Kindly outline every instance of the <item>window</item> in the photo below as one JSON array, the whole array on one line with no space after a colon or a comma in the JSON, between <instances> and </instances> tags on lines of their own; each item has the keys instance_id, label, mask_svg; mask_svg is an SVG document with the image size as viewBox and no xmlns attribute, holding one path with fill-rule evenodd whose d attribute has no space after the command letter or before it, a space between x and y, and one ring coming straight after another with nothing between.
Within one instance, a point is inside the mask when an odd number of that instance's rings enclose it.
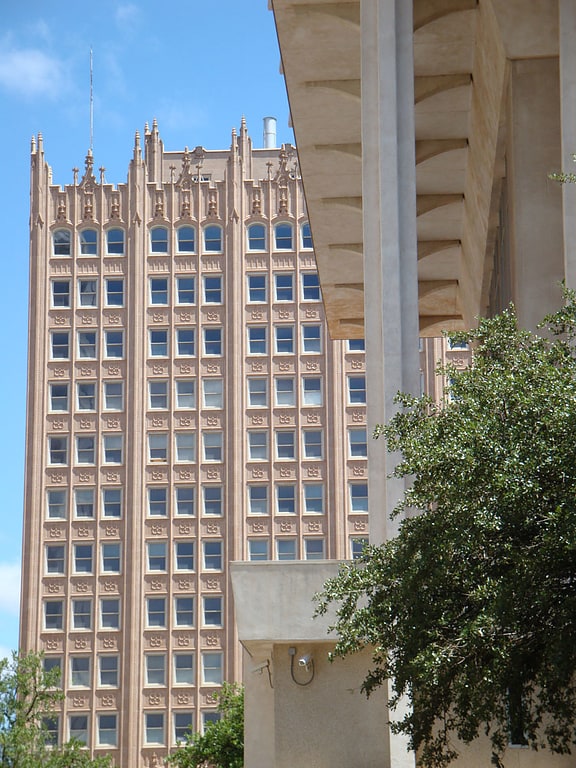
<instances>
[{"instance_id":1,"label":"window","mask_svg":"<svg viewBox=\"0 0 576 768\"><path fill-rule=\"evenodd\" d=\"M196 399L195 380L176 380L176 407L182 409L191 409L196 407Z\"/></svg>"},{"instance_id":2,"label":"window","mask_svg":"<svg viewBox=\"0 0 576 768\"><path fill-rule=\"evenodd\" d=\"M352 559L355 560L360 558L362 554L364 549L369 543L367 538L354 538L350 540L350 554Z\"/></svg>"},{"instance_id":3,"label":"window","mask_svg":"<svg viewBox=\"0 0 576 768\"><path fill-rule=\"evenodd\" d=\"M167 278L150 278L150 303L153 305L168 305L168 282Z\"/></svg>"},{"instance_id":4,"label":"window","mask_svg":"<svg viewBox=\"0 0 576 768\"><path fill-rule=\"evenodd\" d=\"M366 381L364 376L348 376L348 396L350 404L366 404Z\"/></svg>"},{"instance_id":5,"label":"window","mask_svg":"<svg viewBox=\"0 0 576 768\"><path fill-rule=\"evenodd\" d=\"M175 597L175 626L181 626L190 627L194 626L194 597Z\"/></svg>"},{"instance_id":6,"label":"window","mask_svg":"<svg viewBox=\"0 0 576 768\"><path fill-rule=\"evenodd\" d=\"M313 247L310 224L306 222L301 225L301 247L304 249L312 249Z\"/></svg>"},{"instance_id":7,"label":"window","mask_svg":"<svg viewBox=\"0 0 576 768\"><path fill-rule=\"evenodd\" d=\"M76 442L77 464L94 464L95 460L95 438L91 436L76 437Z\"/></svg>"},{"instance_id":8,"label":"window","mask_svg":"<svg viewBox=\"0 0 576 768\"><path fill-rule=\"evenodd\" d=\"M318 273L304 273L302 276L302 296L304 301L320 301L320 287Z\"/></svg>"},{"instance_id":9,"label":"window","mask_svg":"<svg viewBox=\"0 0 576 768\"><path fill-rule=\"evenodd\" d=\"M78 741L82 744L87 745L88 743L88 716L86 715L69 716L69 738Z\"/></svg>"},{"instance_id":10,"label":"window","mask_svg":"<svg viewBox=\"0 0 576 768\"><path fill-rule=\"evenodd\" d=\"M150 356L155 357L166 357L168 354L168 332L165 328L160 330L149 330L150 346Z\"/></svg>"},{"instance_id":11,"label":"window","mask_svg":"<svg viewBox=\"0 0 576 768\"><path fill-rule=\"evenodd\" d=\"M248 225L248 250L266 250L266 234L265 225L258 223Z\"/></svg>"},{"instance_id":12,"label":"window","mask_svg":"<svg viewBox=\"0 0 576 768\"><path fill-rule=\"evenodd\" d=\"M263 431L248 431L248 452L250 460L268 460L268 444L267 433Z\"/></svg>"},{"instance_id":13,"label":"window","mask_svg":"<svg viewBox=\"0 0 576 768\"><path fill-rule=\"evenodd\" d=\"M196 460L195 439L195 433L191 432L182 432L180 433L176 433L175 437L176 447L176 462L192 462Z\"/></svg>"},{"instance_id":14,"label":"window","mask_svg":"<svg viewBox=\"0 0 576 768\"><path fill-rule=\"evenodd\" d=\"M322 406L322 383L320 378L314 377L304 377L302 381L303 383L303 405L310 406Z\"/></svg>"},{"instance_id":15,"label":"window","mask_svg":"<svg viewBox=\"0 0 576 768\"><path fill-rule=\"evenodd\" d=\"M99 656L99 682L100 686L113 687L118 687L118 675L119 669L118 656L110 655Z\"/></svg>"},{"instance_id":16,"label":"window","mask_svg":"<svg viewBox=\"0 0 576 768\"><path fill-rule=\"evenodd\" d=\"M54 230L52 238L53 240L53 254L56 256L71 256L71 234L70 230L64 229Z\"/></svg>"},{"instance_id":17,"label":"window","mask_svg":"<svg viewBox=\"0 0 576 768\"><path fill-rule=\"evenodd\" d=\"M66 490L56 489L48 489L47 494L47 499L48 519L64 519L66 516L67 498L67 494Z\"/></svg>"},{"instance_id":18,"label":"window","mask_svg":"<svg viewBox=\"0 0 576 768\"><path fill-rule=\"evenodd\" d=\"M249 354L266 354L267 350L267 341L266 328L261 326L253 327L255 326L248 326L248 350Z\"/></svg>"},{"instance_id":19,"label":"window","mask_svg":"<svg viewBox=\"0 0 576 768\"><path fill-rule=\"evenodd\" d=\"M98 745L103 746L116 747L118 742L117 721L117 714L98 714Z\"/></svg>"},{"instance_id":20,"label":"window","mask_svg":"<svg viewBox=\"0 0 576 768\"><path fill-rule=\"evenodd\" d=\"M157 685L164 686L166 683L166 658L164 654L150 654L145 656L146 676L146 685Z\"/></svg>"},{"instance_id":21,"label":"window","mask_svg":"<svg viewBox=\"0 0 576 768\"><path fill-rule=\"evenodd\" d=\"M87 518L89 519L94 517L94 489L77 489L75 492L75 516L78 518Z\"/></svg>"},{"instance_id":22,"label":"window","mask_svg":"<svg viewBox=\"0 0 576 768\"><path fill-rule=\"evenodd\" d=\"M180 356L194 356L195 352L195 330L187 328L185 329L181 328L176 330L177 354Z\"/></svg>"},{"instance_id":23,"label":"window","mask_svg":"<svg viewBox=\"0 0 576 768\"><path fill-rule=\"evenodd\" d=\"M202 712L202 727L203 733L205 733L208 725L211 723L217 723L221 718L221 714L214 710L208 710Z\"/></svg>"},{"instance_id":24,"label":"window","mask_svg":"<svg viewBox=\"0 0 576 768\"><path fill-rule=\"evenodd\" d=\"M71 686L78 687L90 687L90 657L71 657L70 661L71 663Z\"/></svg>"},{"instance_id":25,"label":"window","mask_svg":"<svg viewBox=\"0 0 576 768\"><path fill-rule=\"evenodd\" d=\"M168 458L168 434L148 434L149 458L150 462L166 462Z\"/></svg>"},{"instance_id":26,"label":"window","mask_svg":"<svg viewBox=\"0 0 576 768\"><path fill-rule=\"evenodd\" d=\"M448 345L449 349L453 350L454 349L468 349L468 345L466 341L459 341L448 339Z\"/></svg>"},{"instance_id":27,"label":"window","mask_svg":"<svg viewBox=\"0 0 576 768\"><path fill-rule=\"evenodd\" d=\"M112 410L119 411L123 409L123 382L116 382L104 381L104 408L107 410Z\"/></svg>"},{"instance_id":28,"label":"window","mask_svg":"<svg viewBox=\"0 0 576 768\"><path fill-rule=\"evenodd\" d=\"M58 715L42 716L42 726L44 733L45 741L46 745L53 747L58 746L59 742L60 719Z\"/></svg>"},{"instance_id":29,"label":"window","mask_svg":"<svg viewBox=\"0 0 576 768\"><path fill-rule=\"evenodd\" d=\"M48 438L49 446L49 463L53 465L62 465L67 464L67 437L62 437L51 436Z\"/></svg>"},{"instance_id":30,"label":"window","mask_svg":"<svg viewBox=\"0 0 576 768\"><path fill-rule=\"evenodd\" d=\"M148 489L148 500L149 516L167 516L167 488L160 488L154 487Z\"/></svg>"},{"instance_id":31,"label":"window","mask_svg":"<svg viewBox=\"0 0 576 768\"><path fill-rule=\"evenodd\" d=\"M203 622L204 626L211 626L218 627L222 626L222 597L219 596L215 597L203 597Z\"/></svg>"},{"instance_id":32,"label":"window","mask_svg":"<svg viewBox=\"0 0 576 768\"><path fill-rule=\"evenodd\" d=\"M222 355L222 328L204 328L204 355L218 356Z\"/></svg>"},{"instance_id":33,"label":"window","mask_svg":"<svg viewBox=\"0 0 576 768\"><path fill-rule=\"evenodd\" d=\"M293 301L294 297L293 292L293 281L294 279L292 274L277 274L274 276L275 284L275 297L276 301Z\"/></svg>"},{"instance_id":34,"label":"window","mask_svg":"<svg viewBox=\"0 0 576 768\"><path fill-rule=\"evenodd\" d=\"M303 352L308 353L321 353L321 325L307 325L302 327L302 332Z\"/></svg>"},{"instance_id":35,"label":"window","mask_svg":"<svg viewBox=\"0 0 576 768\"><path fill-rule=\"evenodd\" d=\"M69 332L51 332L51 359L69 359Z\"/></svg>"},{"instance_id":36,"label":"window","mask_svg":"<svg viewBox=\"0 0 576 768\"><path fill-rule=\"evenodd\" d=\"M195 513L194 509L195 503L195 489L191 486L183 486L175 488L176 498L176 514L183 516L193 516Z\"/></svg>"},{"instance_id":37,"label":"window","mask_svg":"<svg viewBox=\"0 0 576 768\"><path fill-rule=\"evenodd\" d=\"M96 255L98 251L98 238L97 231L93 229L87 229L80 232L79 236L80 244L80 255Z\"/></svg>"},{"instance_id":38,"label":"window","mask_svg":"<svg viewBox=\"0 0 576 768\"><path fill-rule=\"evenodd\" d=\"M223 436L222 432L203 432L204 456L204 460L208 462L221 462L223 453Z\"/></svg>"},{"instance_id":39,"label":"window","mask_svg":"<svg viewBox=\"0 0 576 768\"><path fill-rule=\"evenodd\" d=\"M51 575L58 574L64 574L65 570L65 549L64 545L47 545L45 550L46 558L46 573Z\"/></svg>"},{"instance_id":40,"label":"window","mask_svg":"<svg viewBox=\"0 0 576 768\"><path fill-rule=\"evenodd\" d=\"M174 730L174 743L178 744L185 741L187 736L192 732L192 712L175 712L173 716Z\"/></svg>"},{"instance_id":41,"label":"window","mask_svg":"<svg viewBox=\"0 0 576 768\"><path fill-rule=\"evenodd\" d=\"M75 629L90 630L92 623L92 604L91 600L75 599L77 600L72 600L72 628Z\"/></svg>"},{"instance_id":42,"label":"window","mask_svg":"<svg viewBox=\"0 0 576 768\"><path fill-rule=\"evenodd\" d=\"M78 332L78 354L80 358L96 358L96 332Z\"/></svg>"},{"instance_id":43,"label":"window","mask_svg":"<svg viewBox=\"0 0 576 768\"><path fill-rule=\"evenodd\" d=\"M324 540L315 538L304 538L304 551L306 560L319 560L324 559Z\"/></svg>"},{"instance_id":44,"label":"window","mask_svg":"<svg viewBox=\"0 0 576 768\"><path fill-rule=\"evenodd\" d=\"M121 489L111 488L103 489L103 517L120 518L121 516Z\"/></svg>"},{"instance_id":45,"label":"window","mask_svg":"<svg viewBox=\"0 0 576 768\"><path fill-rule=\"evenodd\" d=\"M187 653L176 653L173 655L174 663L174 683L180 685L194 685L194 658L193 654Z\"/></svg>"},{"instance_id":46,"label":"window","mask_svg":"<svg viewBox=\"0 0 576 768\"><path fill-rule=\"evenodd\" d=\"M204 652L202 655L202 670L203 682L207 684L222 685L223 667L223 658L221 652Z\"/></svg>"},{"instance_id":47,"label":"window","mask_svg":"<svg viewBox=\"0 0 576 768\"><path fill-rule=\"evenodd\" d=\"M147 546L148 564L148 571L167 571L167 550L165 542L148 542Z\"/></svg>"},{"instance_id":48,"label":"window","mask_svg":"<svg viewBox=\"0 0 576 768\"><path fill-rule=\"evenodd\" d=\"M101 554L102 562L102 571L108 573L120 573L121 551L121 547L120 543L115 542L111 543L102 544Z\"/></svg>"},{"instance_id":49,"label":"window","mask_svg":"<svg viewBox=\"0 0 576 768\"><path fill-rule=\"evenodd\" d=\"M104 332L105 338L105 354L107 358L114 358L118 359L123 357L123 351L124 331L112 331L108 330Z\"/></svg>"},{"instance_id":50,"label":"window","mask_svg":"<svg viewBox=\"0 0 576 768\"><path fill-rule=\"evenodd\" d=\"M122 307L124 304L124 279L106 279L106 306L117 306Z\"/></svg>"},{"instance_id":51,"label":"window","mask_svg":"<svg viewBox=\"0 0 576 768\"><path fill-rule=\"evenodd\" d=\"M77 383L77 394L78 410L90 410L92 411L96 409L96 388L95 383L90 382L86 383Z\"/></svg>"},{"instance_id":52,"label":"window","mask_svg":"<svg viewBox=\"0 0 576 768\"><path fill-rule=\"evenodd\" d=\"M218 276L204 277L204 303L222 303L222 278L219 274Z\"/></svg>"},{"instance_id":53,"label":"window","mask_svg":"<svg viewBox=\"0 0 576 768\"><path fill-rule=\"evenodd\" d=\"M62 384L50 383L50 411L68 411L69 407L68 388L68 384Z\"/></svg>"},{"instance_id":54,"label":"window","mask_svg":"<svg viewBox=\"0 0 576 768\"><path fill-rule=\"evenodd\" d=\"M147 598L147 625L150 627L166 627L166 598Z\"/></svg>"},{"instance_id":55,"label":"window","mask_svg":"<svg viewBox=\"0 0 576 768\"><path fill-rule=\"evenodd\" d=\"M253 407L266 406L268 398L267 395L267 379L261 378L251 378L247 380L248 392L248 405Z\"/></svg>"},{"instance_id":56,"label":"window","mask_svg":"<svg viewBox=\"0 0 576 768\"><path fill-rule=\"evenodd\" d=\"M295 459L295 433L292 431L278 431L276 434L276 453L278 459Z\"/></svg>"},{"instance_id":57,"label":"window","mask_svg":"<svg viewBox=\"0 0 576 768\"><path fill-rule=\"evenodd\" d=\"M177 229L177 249L179 253L195 253L195 228L188 226L184 226Z\"/></svg>"},{"instance_id":58,"label":"window","mask_svg":"<svg viewBox=\"0 0 576 768\"><path fill-rule=\"evenodd\" d=\"M281 406L294 406L295 402L295 395L294 378L278 378L275 381L276 405Z\"/></svg>"},{"instance_id":59,"label":"window","mask_svg":"<svg viewBox=\"0 0 576 768\"><path fill-rule=\"evenodd\" d=\"M209 378L207 379L203 379L203 402L205 408L215 408L219 409L223 407L223 380L218 378Z\"/></svg>"},{"instance_id":60,"label":"window","mask_svg":"<svg viewBox=\"0 0 576 768\"><path fill-rule=\"evenodd\" d=\"M203 490L204 506L204 514L210 516L218 516L222 515L222 486L205 486Z\"/></svg>"},{"instance_id":61,"label":"window","mask_svg":"<svg viewBox=\"0 0 576 768\"><path fill-rule=\"evenodd\" d=\"M278 539L276 543L276 549L277 559L281 561L286 560L296 560L296 539Z\"/></svg>"},{"instance_id":62,"label":"window","mask_svg":"<svg viewBox=\"0 0 576 768\"><path fill-rule=\"evenodd\" d=\"M122 463L122 435L105 435L103 439L104 453L104 462L110 464L118 464Z\"/></svg>"},{"instance_id":63,"label":"window","mask_svg":"<svg viewBox=\"0 0 576 768\"><path fill-rule=\"evenodd\" d=\"M176 277L177 295L177 304L195 304L195 277Z\"/></svg>"},{"instance_id":64,"label":"window","mask_svg":"<svg viewBox=\"0 0 576 768\"><path fill-rule=\"evenodd\" d=\"M64 609L62 600L52 600L44 602L44 625L46 630L63 630L63 613Z\"/></svg>"},{"instance_id":65,"label":"window","mask_svg":"<svg viewBox=\"0 0 576 768\"><path fill-rule=\"evenodd\" d=\"M249 509L249 514L262 515L268 514L268 488L264 485L248 485Z\"/></svg>"},{"instance_id":66,"label":"window","mask_svg":"<svg viewBox=\"0 0 576 768\"><path fill-rule=\"evenodd\" d=\"M79 280L79 302L80 306L97 306L97 281L93 279L89 280Z\"/></svg>"},{"instance_id":67,"label":"window","mask_svg":"<svg viewBox=\"0 0 576 768\"><path fill-rule=\"evenodd\" d=\"M145 713L145 744L164 744L165 739L164 734L164 714L160 713Z\"/></svg>"},{"instance_id":68,"label":"window","mask_svg":"<svg viewBox=\"0 0 576 768\"><path fill-rule=\"evenodd\" d=\"M210 541L205 540L203 543L204 565L204 570L222 570L222 541Z\"/></svg>"},{"instance_id":69,"label":"window","mask_svg":"<svg viewBox=\"0 0 576 768\"><path fill-rule=\"evenodd\" d=\"M304 457L308 459L322 459L322 451L323 435L322 430L303 430L303 441Z\"/></svg>"},{"instance_id":70,"label":"window","mask_svg":"<svg viewBox=\"0 0 576 768\"><path fill-rule=\"evenodd\" d=\"M107 254L112 255L124 255L124 231L121 229L115 228L107 231Z\"/></svg>"},{"instance_id":71,"label":"window","mask_svg":"<svg viewBox=\"0 0 576 768\"><path fill-rule=\"evenodd\" d=\"M292 250L292 225L287 223L281 223L276 225L274 230L275 238L275 246L276 250Z\"/></svg>"},{"instance_id":72,"label":"window","mask_svg":"<svg viewBox=\"0 0 576 768\"><path fill-rule=\"evenodd\" d=\"M248 301L252 303L261 303L266 302L266 275L262 274L255 275L247 275L248 285Z\"/></svg>"},{"instance_id":73,"label":"window","mask_svg":"<svg viewBox=\"0 0 576 768\"><path fill-rule=\"evenodd\" d=\"M357 512L364 513L368 511L368 485L365 483L354 483L350 485L350 503L352 512Z\"/></svg>"},{"instance_id":74,"label":"window","mask_svg":"<svg viewBox=\"0 0 576 768\"><path fill-rule=\"evenodd\" d=\"M74 544L74 573L92 573L93 556L92 558L93 549L91 544Z\"/></svg>"},{"instance_id":75,"label":"window","mask_svg":"<svg viewBox=\"0 0 576 768\"><path fill-rule=\"evenodd\" d=\"M349 339L347 343L349 353L350 352L361 352L365 351L365 339Z\"/></svg>"},{"instance_id":76,"label":"window","mask_svg":"<svg viewBox=\"0 0 576 768\"><path fill-rule=\"evenodd\" d=\"M149 401L150 409L168 409L168 381L149 381Z\"/></svg>"},{"instance_id":77,"label":"window","mask_svg":"<svg viewBox=\"0 0 576 768\"><path fill-rule=\"evenodd\" d=\"M191 541L181 541L175 543L176 570L181 571L194 571L194 543Z\"/></svg>"},{"instance_id":78,"label":"window","mask_svg":"<svg viewBox=\"0 0 576 768\"><path fill-rule=\"evenodd\" d=\"M280 485L276 487L277 505L277 510L279 514L295 514L296 510L295 491L295 485Z\"/></svg>"},{"instance_id":79,"label":"window","mask_svg":"<svg viewBox=\"0 0 576 768\"><path fill-rule=\"evenodd\" d=\"M349 444L350 456L353 458L367 458L367 443L366 428L361 429L349 429Z\"/></svg>"},{"instance_id":80,"label":"window","mask_svg":"<svg viewBox=\"0 0 576 768\"><path fill-rule=\"evenodd\" d=\"M52 283L52 307L70 307L70 280L57 281L55 279Z\"/></svg>"},{"instance_id":81,"label":"window","mask_svg":"<svg viewBox=\"0 0 576 768\"><path fill-rule=\"evenodd\" d=\"M248 539L248 559L251 561L265 561L269 559L268 548L268 541L265 539L260 538L256 539Z\"/></svg>"},{"instance_id":82,"label":"window","mask_svg":"<svg viewBox=\"0 0 576 768\"><path fill-rule=\"evenodd\" d=\"M294 326L277 326L275 329L275 341L276 353L283 354L294 354Z\"/></svg>"},{"instance_id":83,"label":"window","mask_svg":"<svg viewBox=\"0 0 576 768\"><path fill-rule=\"evenodd\" d=\"M216 225L209 225L204 228L204 250L208 252L218 252L222 251L222 230L220 226Z\"/></svg>"},{"instance_id":84,"label":"window","mask_svg":"<svg viewBox=\"0 0 576 768\"><path fill-rule=\"evenodd\" d=\"M152 253L168 253L168 229L164 227L157 227L150 230L150 248Z\"/></svg>"},{"instance_id":85,"label":"window","mask_svg":"<svg viewBox=\"0 0 576 768\"><path fill-rule=\"evenodd\" d=\"M324 510L324 486L321 484L304 484L304 498L305 512L311 514L323 514Z\"/></svg>"}]
</instances>

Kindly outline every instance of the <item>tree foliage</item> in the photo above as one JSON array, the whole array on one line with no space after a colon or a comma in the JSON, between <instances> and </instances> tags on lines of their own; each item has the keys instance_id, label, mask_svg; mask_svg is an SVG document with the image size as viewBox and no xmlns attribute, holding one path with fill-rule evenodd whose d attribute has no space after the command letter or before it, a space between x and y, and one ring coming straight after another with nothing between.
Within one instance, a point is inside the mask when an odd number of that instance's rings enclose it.
<instances>
[{"instance_id":1,"label":"tree foliage","mask_svg":"<svg viewBox=\"0 0 576 768\"><path fill-rule=\"evenodd\" d=\"M480 321L477 329L454 337L474 345L474 365L467 370L444 369L450 383L448 400L439 407L426 397L398 396L400 412L374 435L386 438L388 451L402 454L393 475L413 480L393 514L404 516L397 538L367 549L360 560L343 566L318 597L319 613L336 603L337 655L346 655L367 646L373 646L373 664L362 685L367 694L389 679L392 709L406 696L412 709L391 724L394 731L405 734L425 768L442 768L458 756L458 741L468 744L484 733L490 737L493 763L499 766L509 741L568 754L576 742L576 350L576 307L574 295L567 292L565 305L558 313L545 319L542 336L519 329L513 308L492 319Z\"/></svg>"},{"instance_id":2,"label":"tree foliage","mask_svg":"<svg viewBox=\"0 0 576 768\"><path fill-rule=\"evenodd\" d=\"M169 758L170 764L179 768L202 768L206 766L213 768L243 768L244 762L244 688L236 684L224 683L218 698L218 707L221 717L218 721L208 723L204 734L191 733Z\"/></svg>"}]
</instances>

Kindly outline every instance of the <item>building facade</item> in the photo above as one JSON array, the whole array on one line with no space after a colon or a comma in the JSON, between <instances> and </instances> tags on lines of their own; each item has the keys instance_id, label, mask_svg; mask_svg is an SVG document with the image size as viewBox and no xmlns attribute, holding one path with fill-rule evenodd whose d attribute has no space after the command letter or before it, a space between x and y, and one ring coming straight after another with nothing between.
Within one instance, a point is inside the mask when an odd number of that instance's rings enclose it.
<instances>
[{"instance_id":1,"label":"building facade","mask_svg":"<svg viewBox=\"0 0 576 768\"><path fill-rule=\"evenodd\" d=\"M364 342L329 340L296 155L293 147L254 149L243 120L227 151L165 151L156 124L145 130L143 151L137 133L126 183L115 186L95 175L92 152L67 186L54 185L40 136L32 142L30 325L21 648L44 651L46 667L60 666L65 699L49 726L58 741L79 737L94 754L111 753L118 766L155 766L191 726L198 730L217 715L215 694L223 680L239 680L242 672L229 575L230 561L346 559L357 554L368 534Z\"/></svg>"}]
</instances>

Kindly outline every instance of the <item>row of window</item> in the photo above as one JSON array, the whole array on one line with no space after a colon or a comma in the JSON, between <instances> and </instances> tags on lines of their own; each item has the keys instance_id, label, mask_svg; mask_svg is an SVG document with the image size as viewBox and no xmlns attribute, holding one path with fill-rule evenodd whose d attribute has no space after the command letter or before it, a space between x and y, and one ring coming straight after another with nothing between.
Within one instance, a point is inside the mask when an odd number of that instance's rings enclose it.
<instances>
[{"instance_id":1,"label":"row of window","mask_svg":"<svg viewBox=\"0 0 576 768\"><path fill-rule=\"evenodd\" d=\"M196 512L196 494L194 486L179 486L174 489L174 498L172 506L168 487L153 487L148 489L147 498L149 517L170 517L172 513L177 516L194 516ZM322 514L325 510L325 492L323 483L305 483L302 487L302 501L304 513ZM82 488L74 490L74 516L79 519L94 519L96 515L96 491L92 488ZM248 513L254 515L267 515L269 511L269 487L263 484L248 484L247 489ZM207 485L202 488L202 511L205 516L221 516L223 512L223 489L221 485ZM66 519L68 508L68 490L51 488L47 492L47 519ZM101 512L102 518L120 518L122 514L122 493L120 488L102 488ZM276 512L296 513L297 486L291 484L283 484L276 487ZM363 513L368 511L368 492L367 483L356 482L349 485L349 502L351 512ZM110 549L111 559L115 550ZM205 552L204 567L206 568L206 556Z\"/></svg>"},{"instance_id":2,"label":"row of window","mask_svg":"<svg viewBox=\"0 0 576 768\"><path fill-rule=\"evenodd\" d=\"M280 222L273 227L273 245L275 250L294 250L294 226L287 222ZM215 223L202 227L203 247L204 252L223 252L223 228ZM197 248L196 235L196 228L192 226L181 226L176 229L176 240L175 245L177 253L195 253ZM150 229L150 239L149 246L150 252L166 254L170 252L171 239L169 227L157 226ZM248 251L267 251L267 227L260 223L252 223L246 229ZM78 232L78 247L80 255L91 256L97 255L99 251L99 234L96 229L86 228ZM58 256L72 256L72 230L63 228L53 231L53 255ZM125 231L119 228L112 228L105 231L106 255L123 255L125 251ZM300 248L305 249L313 249L310 225L306 222L300 226Z\"/></svg>"}]
</instances>

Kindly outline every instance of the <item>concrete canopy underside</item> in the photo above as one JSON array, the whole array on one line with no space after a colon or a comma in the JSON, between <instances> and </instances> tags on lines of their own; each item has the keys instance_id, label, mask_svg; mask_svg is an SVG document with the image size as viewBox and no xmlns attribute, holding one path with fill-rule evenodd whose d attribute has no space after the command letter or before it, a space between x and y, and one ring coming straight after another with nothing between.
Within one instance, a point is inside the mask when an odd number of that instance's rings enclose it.
<instances>
[{"instance_id":1,"label":"concrete canopy underside","mask_svg":"<svg viewBox=\"0 0 576 768\"><path fill-rule=\"evenodd\" d=\"M421 336L438 336L442 330L468 328L488 308L494 244L502 179L505 174L506 92L510 60L558 57L558 23L556 3L533 0L413 0L416 160L419 322ZM329 327L333 338L355 338L364 336L363 212L362 185L361 98L362 35L359 0L272 0L319 272Z\"/></svg>"}]
</instances>

